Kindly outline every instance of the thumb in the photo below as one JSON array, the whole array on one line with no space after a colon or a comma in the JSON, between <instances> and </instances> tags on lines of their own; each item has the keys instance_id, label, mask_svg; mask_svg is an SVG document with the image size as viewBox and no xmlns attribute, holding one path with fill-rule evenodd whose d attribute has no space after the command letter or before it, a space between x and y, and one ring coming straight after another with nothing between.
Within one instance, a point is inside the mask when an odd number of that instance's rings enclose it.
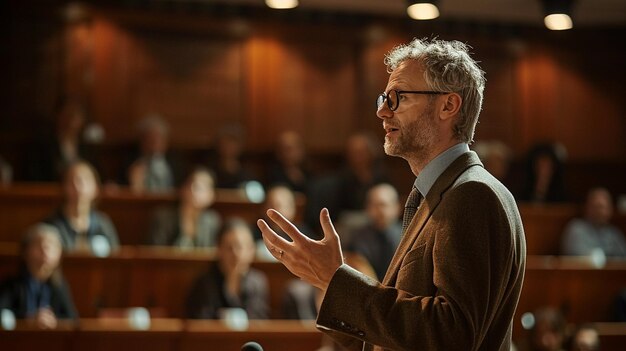
<instances>
[{"instance_id":1,"label":"thumb","mask_svg":"<svg viewBox=\"0 0 626 351\"><path fill-rule=\"evenodd\" d=\"M340 244L340 239L338 234L335 229L331 219L327 208L323 208L320 213L320 221L324 236L323 241L334 241Z\"/></svg>"}]
</instances>

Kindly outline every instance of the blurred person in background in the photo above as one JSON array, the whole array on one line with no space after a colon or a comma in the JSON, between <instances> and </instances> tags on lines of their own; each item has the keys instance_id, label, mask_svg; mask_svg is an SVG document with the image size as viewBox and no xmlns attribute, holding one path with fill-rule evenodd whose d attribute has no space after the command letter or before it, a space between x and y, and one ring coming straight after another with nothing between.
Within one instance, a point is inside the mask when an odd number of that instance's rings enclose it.
<instances>
[{"instance_id":1,"label":"blurred person in background","mask_svg":"<svg viewBox=\"0 0 626 351\"><path fill-rule=\"evenodd\" d=\"M311 184L307 196L307 203L305 215L305 221L312 228L320 232L319 221L319 212L323 207L328 208L333 220L338 220L338 225L343 227L345 223L358 222L365 207L367 191L373 186L387 181L387 175L382 163L382 147L371 134L364 132L358 132L349 137L345 146L345 166L333 175L317 178Z\"/></svg>"},{"instance_id":2,"label":"blurred person in background","mask_svg":"<svg viewBox=\"0 0 626 351\"><path fill-rule=\"evenodd\" d=\"M402 224L399 218L402 206L396 189L391 184L384 183L375 186L368 191L366 211L369 220L368 224L354 231L350 236L349 241L346 245L346 251L357 253L361 255L371 264L375 271L379 281L382 281L393 256L400 241L402 230Z\"/></svg>"},{"instance_id":3,"label":"blurred person in background","mask_svg":"<svg viewBox=\"0 0 626 351\"><path fill-rule=\"evenodd\" d=\"M113 251L117 250L119 246L119 241L116 229L109 217L105 214L97 210L95 204L99 194L100 182L98 174L88 162L79 160L69 164L63 174L61 183L63 195L63 202L60 208L50 217L45 221L58 229L63 247L67 251L73 251L90 252L98 256L107 256Z\"/></svg>"},{"instance_id":4,"label":"blurred person in background","mask_svg":"<svg viewBox=\"0 0 626 351\"><path fill-rule=\"evenodd\" d=\"M267 319L269 315L269 299L268 282L265 274L251 267L255 254L255 246L251 230L247 224L242 219L229 219L222 227L218 233L218 243L217 262L210 267L209 271L200 276L194 283L186 300L186 314L189 319L219 319L223 309L230 308L240 308L245 310L249 319Z\"/></svg>"},{"instance_id":5,"label":"blurred person in background","mask_svg":"<svg viewBox=\"0 0 626 351\"><path fill-rule=\"evenodd\" d=\"M216 187L234 189L238 188L248 181L255 180L252 174L244 165L242 159L245 141L245 134L240 125L227 125L220 128L216 136L215 145L215 153L209 161L209 167L215 172L216 178Z\"/></svg>"},{"instance_id":6,"label":"blurred person in background","mask_svg":"<svg viewBox=\"0 0 626 351\"><path fill-rule=\"evenodd\" d=\"M549 143L541 143L534 146L530 151L527 157L526 172L526 177L523 188L517 197L518 201L538 203L548 203L563 202L567 200L564 184L564 164L566 157L566 153L565 149L561 144Z\"/></svg>"},{"instance_id":7,"label":"blurred person in background","mask_svg":"<svg viewBox=\"0 0 626 351\"><path fill-rule=\"evenodd\" d=\"M199 167L192 171L180 188L178 206L173 208L162 208L157 210L152 221L149 244L153 245L172 246L180 248L217 247L217 232L221 223L221 219L218 213L209 207L215 202L215 183L213 174L206 168Z\"/></svg>"},{"instance_id":8,"label":"blurred person in background","mask_svg":"<svg viewBox=\"0 0 626 351\"><path fill-rule=\"evenodd\" d=\"M588 192L584 208L584 217L574 219L568 223L562 237L561 246L561 255L583 255L588 256L598 252L607 257L615 257L626 258L626 238L621 230L610 223L613 213L613 205L611 195L607 189L599 187L592 189Z\"/></svg>"},{"instance_id":9,"label":"blurred person in background","mask_svg":"<svg viewBox=\"0 0 626 351\"><path fill-rule=\"evenodd\" d=\"M475 142L472 146L472 148L477 154L483 163L484 167L495 177L506 185L508 184L510 160L511 158L511 150L507 145L500 141L496 140L490 141L481 141Z\"/></svg>"},{"instance_id":10,"label":"blurred person in background","mask_svg":"<svg viewBox=\"0 0 626 351\"><path fill-rule=\"evenodd\" d=\"M41 144L35 147L33 154L29 156L26 173L27 180L36 181L58 181L63 171L68 165L81 159L86 160L95 165L95 155L94 142L102 141L103 135L90 138L91 133L86 132L86 114L84 106L77 100L65 96L58 99L54 108L55 122L54 134L39 136ZM98 133L103 134L101 127Z\"/></svg>"},{"instance_id":11,"label":"blurred person in background","mask_svg":"<svg viewBox=\"0 0 626 351\"><path fill-rule=\"evenodd\" d=\"M537 310L533 313L534 317L534 323L529 331L528 338L525 343L520 344L520 351L560 351L564 350L564 346L566 339L566 321L562 313L555 308L549 307L544 307Z\"/></svg>"},{"instance_id":12,"label":"blurred person in background","mask_svg":"<svg viewBox=\"0 0 626 351\"><path fill-rule=\"evenodd\" d=\"M600 340L598 331L593 324L584 324L577 327L572 336L569 351L596 351L600 350Z\"/></svg>"},{"instance_id":13,"label":"blurred person in background","mask_svg":"<svg viewBox=\"0 0 626 351\"><path fill-rule=\"evenodd\" d=\"M295 194L287 185L280 185L276 184L268 189L266 195L261 216L263 218L267 218L266 213L268 209L280 209L281 213L296 225L300 231L309 237L316 240L322 238L305 224L297 221L297 207ZM287 240L290 240L288 235L283 232L279 226L271 222L273 224L272 228L280 235ZM262 240L260 229L255 228L254 234L255 236L255 240Z\"/></svg>"},{"instance_id":14,"label":"blurred person in background","mask_svg":"<svg viewBox=\"0 0 626 351\"><path fill-rule=\"evenodd\" d=\"M157 115L151 115L142 119L139 124L140 142L140 156L128 167L128 181L129 185L134 192L143 193L160 193L172 191L176 187L178 176L177 169L174 165L173 157L169 151L169 127L163 118Z\"/></svg>"},{"instance_id":15,"label":"blurred person in background","mask_svg":"<svg viewBox=\"0 0 626 351\"><path fill-rule=\"evenodd\" d=\"M16 277L10 278L0 284L0 309L7 309L13 312L16 319L25 319L31 321L37 327L43 329L55 329L59 320L69 319L74 321L78 318L69 288L62 276L60 265L62 250L61 242L58 230L51 225L40 223L30 228L22 240L20 247L20 254L21 260L19 273Z\"/></svg>"},{"instance_id":16,"label":"blurred person in background","mask_svg":"<svg viewBox=\"0 0 626 351\"><path fill-rule=\"evenodd\" d=\"M268 169L267 184L271 186L278 184L282 184L287 186L294 191L306 193L307 187L307 182L310 178L310 172L304 167L305 157L305 148L304 143L300 135L294 131L285 131L278 137L275 148L275 160Z\"/></svg>"},{"instance_id":17,"label":"blurred person in background","mask_svg":"<svg viewBox=\"0 0 626 351\"><path fill-rule=\"evenodd\" d=\"M336 216L340 216L342 211L347 210L363 210L365 207L367 193L370 188L375 185L387 181L387 177L386 172L382 164L382 147L375 137L368 133L363 132L354 134L347 139L345 154L347 165L339 174L339 186L338 190L339 210Z\"/></svg>"}]
</instances>

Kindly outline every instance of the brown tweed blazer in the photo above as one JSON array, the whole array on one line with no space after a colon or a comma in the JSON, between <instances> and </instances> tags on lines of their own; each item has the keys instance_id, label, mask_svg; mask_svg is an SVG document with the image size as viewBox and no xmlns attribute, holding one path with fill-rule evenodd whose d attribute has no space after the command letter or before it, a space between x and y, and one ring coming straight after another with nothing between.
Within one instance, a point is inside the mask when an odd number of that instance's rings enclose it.
<instances>
[{"instance_id":1,"label":"brown tweed blazer","mask_svg":"<svg viewBox=\"0 0 626 351\"><path fill-rule=\"evenodd\" d=\"M510 350L513 317L521 292L525 266L526 250L522 223L514 198L506 188L485 170L474 152L468 152L456 159L437 180L423 201L400 243L384 278L382 284L369 278L346 265L342 265L333 276L321 306L317 321L318 327L350 350Z\"/></svg>"}]
</instances>

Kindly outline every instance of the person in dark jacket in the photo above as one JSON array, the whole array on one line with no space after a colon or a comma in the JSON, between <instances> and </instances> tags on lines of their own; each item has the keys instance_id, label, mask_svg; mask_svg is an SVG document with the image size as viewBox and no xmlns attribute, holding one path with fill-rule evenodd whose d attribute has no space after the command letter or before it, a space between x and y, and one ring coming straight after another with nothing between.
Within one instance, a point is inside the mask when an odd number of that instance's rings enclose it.
<instances>
[{"instance_id":1,"label":"person in dark jacket","mask_svg":"<svg viewBox=\"0 0 626 351\"><path fill-rule=\"evenodd\" d=\"M250 267L255 255L255 246L251 231L247 224L242 219L231 219L225 223L218 233L218 259L207 272L200 276L193 286L187 299L187 317L193 319L220 319L224 309L231 308L240 308L245 310L249 319L265 319L269 318L268 295L268 284L266 276L261 272Z\"/></svg>"},{"instance_id":2,"label":"person in dark jacket","mask_svg":"<svg viewBox=\"0 0 626 351\"><path fill-rule=\"evenodd\" d=\"M20 251L21 259L20 270L17 276L9 278L0 284L0 310L8 309L13 313L16 319L24 319L32 321L39 329L55 329L59 320L64 319L74 320L78 318L69 288L62 276L60 265L62 249L59 233L55 227L47 224L37 224L29 230L22 241Z\"/></svg>"}]
</instances>

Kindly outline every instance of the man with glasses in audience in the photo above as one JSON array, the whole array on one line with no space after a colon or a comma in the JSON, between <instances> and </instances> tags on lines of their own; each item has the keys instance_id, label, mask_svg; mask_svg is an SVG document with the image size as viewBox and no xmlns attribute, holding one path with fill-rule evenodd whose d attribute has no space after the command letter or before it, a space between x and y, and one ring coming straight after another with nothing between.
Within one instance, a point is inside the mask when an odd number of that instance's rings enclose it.
<instances>
[{"instance_id":1,"label":"man with glasses in audience","mask_svg":"<svg viewBox=\"0 0 626 351\"><path fill-rule=\"evenodd\" d=\"M386 132L384 147L387 154L404 158L417 178L405 207L402 239L381 283L345 265L338 237L326 209L321 210L320 219L325 237L318 242L303 235L277 212L270 210L269 215L294 241L290 242L275 234L263 220L257 221L270 252L292 272L325 293L317 321L318 327L350 350L509 350L511 346L512 321L522 287L526 252L523 228L514 198L504 186L484 169L476 154L469 150L481 107L485 81L483 72L469 55L467 46L457 41L413 40L410 44L398 46L388 54L385 61L390 75L386 90L377 98L377 114Z\"/></svg>"}]
</instances>

